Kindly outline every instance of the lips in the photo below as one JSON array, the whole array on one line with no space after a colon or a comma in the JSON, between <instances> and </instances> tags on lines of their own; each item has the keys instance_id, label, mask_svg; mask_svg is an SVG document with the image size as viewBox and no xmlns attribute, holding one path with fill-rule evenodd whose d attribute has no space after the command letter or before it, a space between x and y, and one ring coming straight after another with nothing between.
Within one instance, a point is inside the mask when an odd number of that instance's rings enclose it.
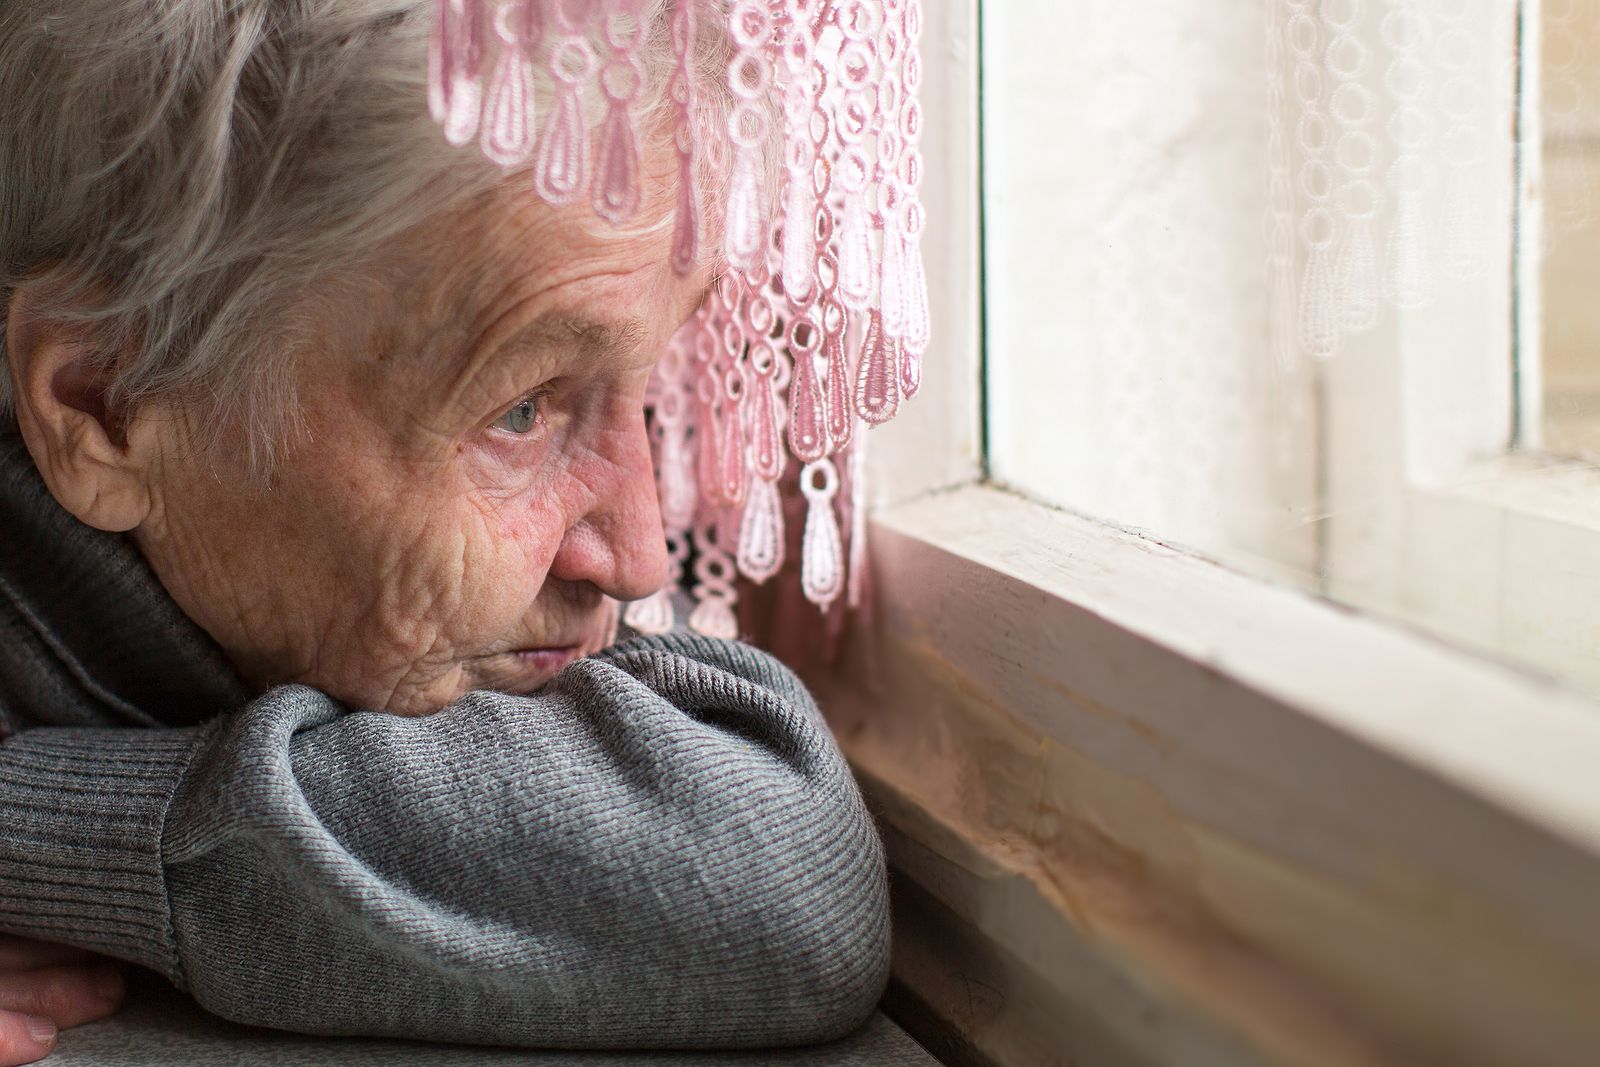
<instances>
[{"instance_id":1,"label":"lips","mask_svg":"<svg viewBox=\"0 0 1600 1067\"><path fill-rule=\"evenodd\" d=\"M515 650L512 654L519 662L534 672L551 676L558 672L569 663L581 657L583 650L582 645L559 646Z\"/></svg>"},{"instance_id":2,"label":"lips","mask_svg":"<svg viewBox=\"0 0 1600 1067\"><path fill-rule=\"evenodd\" d=\"M475 686L517 693L532 692L548 683L565 667L576 660L595 653L614 639L616 613L614 609L594 616L559 634L544 633L537 636L525 632L524 636L551 643L505 649L479 657L474 682Z\"/></svg>"}]
</instances>

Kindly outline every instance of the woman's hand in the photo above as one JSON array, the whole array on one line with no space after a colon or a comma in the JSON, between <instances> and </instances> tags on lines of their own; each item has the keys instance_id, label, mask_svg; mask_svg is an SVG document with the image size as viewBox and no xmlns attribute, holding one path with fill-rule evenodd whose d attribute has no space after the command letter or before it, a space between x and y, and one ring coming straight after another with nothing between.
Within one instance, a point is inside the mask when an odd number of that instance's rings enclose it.
<instances>
[{"instance_id":1,"label":"woman's hand","mask_svg":"<svg viewBox=\"0 0 1600 1067\"><path fill-rule=\"evenodd\" d=\"M84 950L0 935L0 1067L14 1067L44 1058L55 1048L57 1030L105 1017L120 1008L124 990L123 978L112 962Z\"/></svg>"}]
</instances>

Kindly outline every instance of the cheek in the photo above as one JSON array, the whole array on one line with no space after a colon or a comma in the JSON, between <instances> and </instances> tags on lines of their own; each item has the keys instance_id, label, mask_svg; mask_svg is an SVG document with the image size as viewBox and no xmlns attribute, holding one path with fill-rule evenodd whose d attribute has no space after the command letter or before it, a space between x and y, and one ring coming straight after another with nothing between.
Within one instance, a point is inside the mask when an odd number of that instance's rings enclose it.
<instances>
[{"instance_id":1,"label":"cheek","mask_svg":"<svg viewBox=\"0 0 1600 1067\"><path fill-rule=\"evenodd\" d=\"M369 539L365 552L351 544L344 583L367 584L368 592L349 594L346 602L356 606L355 632L367 635L358 648L363 663L398 666L425 675L486 651L520 629L543 586L560 527L545 508L520 506L509 500L488 504L475 494L411 494L403 507L369 514L363 531ZM374 524L384 532L373 540Z\"/></svg>"},{"instance_id":2,"label":"cheek","mask_svg":"<svg viewBox=\"0 0 1600 1067\"><path fill-rule=\"evenodd\" d=\"M475 478L462 482L459 471L437 466L395 469L352 461L344 466L344 476L318 486L319 507L300 508L327 518L305 549L333 549L329 568L306 568L323 611L335 613L330 629L365 635L366 652L386 663L396 657L430 661L475 651L484 639L500 639L527 611L536 598L560 539L561 515L535 493L487 493Z\"/></svg>"},{"instance_id":3,"label":"cheek","mask_svg":"<svg viewBox=\"0 0 1600 1067\"><path fill-rule=\"evenodd\" d=\"M555 440L525 466L499 458L485 465L474 496L493 538L513 546L539 575L547 571L568 531L592 512L615 486L620 465L616 454L626 438L626 429L605 414L580 417L583 424Z\"/></svg>"},{"instance_id":4,"label":"cheek","mask_svg":"<svg viewBox=\"0 0 1600 1067\"><path fill-rule=\"evenodd\" d=\"M513 579L529 601L538 591L564 536L566 524L561 498L569 495L556 486L547 485L509 496L476 504L473 531L469 537L475 555L487 562L484 571L493 572L497 580Z\"/></svg>"}]
</instances>

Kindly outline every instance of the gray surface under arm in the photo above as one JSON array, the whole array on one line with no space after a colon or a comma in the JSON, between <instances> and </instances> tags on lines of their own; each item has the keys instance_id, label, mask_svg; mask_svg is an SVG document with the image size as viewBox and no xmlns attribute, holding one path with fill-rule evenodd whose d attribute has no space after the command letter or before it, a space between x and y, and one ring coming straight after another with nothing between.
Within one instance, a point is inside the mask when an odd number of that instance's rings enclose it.
<instances>
[{"instance_id":1,"label":"gray surface under arm","mask_svg":"<svg viewBox=\"0 0 1600 1067\"><path fill-rule=\"evenodd\" d=\"M299 1031L551 1047L748 1047L821 1041L848 1033L869 1015L888 975L888 917L882 847L842 757L802 685L774 660L746 646L683 635L634 641L572 666L536 696L475 693L426 719L346 712L313 688L282 687L212 725L184 730L31 730L0 747L0 930L84 944L153 966L186 987L203 1006L231 1020Z\"/></svg>"},{"instance_id":2,"label":"gray surface under arm","mask_svg":"<svg viewBox=\"0 0 1600 1067\"><path fill-rule=\"evenodd\" d=\"M938 1062L879 1011L861 1028L839 1041L788 1049L643 1051L537 1050L452 1045L391 1039L305 1036L229 1023L200 1011L191 1000L148 974L136 975L123 1010L105 1020L63 1031L57 1049L45 1062L45 1067L938 1067Z\"/></svg>"}]
</instances>

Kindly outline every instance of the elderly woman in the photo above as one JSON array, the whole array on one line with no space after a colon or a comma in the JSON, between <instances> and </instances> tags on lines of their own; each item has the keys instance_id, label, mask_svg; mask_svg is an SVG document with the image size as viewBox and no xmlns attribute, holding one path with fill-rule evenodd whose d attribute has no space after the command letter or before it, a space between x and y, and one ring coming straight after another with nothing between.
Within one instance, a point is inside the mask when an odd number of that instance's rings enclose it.
<instances>
[{"instance_id":1,"label":"elderly woman","mask_svg":"<svg viewBox=\"0 0 1600 1067\"><path fill-rule=\"evenodd\" d=\"M0 274L9 424L0 448L0 1063L24 1063L49 1051L54 1031L111 1010L119 982L90 952L155 969L220 1016L303 1032L565 1047L751 1046L827 1040L860 1024L886 981L888 935L882 850L847 768L807 693L786 669L753 648L686 633L613 642L617 604L657 591L667 569L643 403L654 363L714 279L715 240L692 271L669 268L681 169L665 122L645 122L635 223L602 225L586 201L558 207L533 194L525 169L503 170L445 144L426 114L429 5L415 0L9 0L0 9ZM645 92L660 95L669 48L646 49ZM659 2L642 13L652 42L668 35ZM709 34L698 67L727 69Z\"/></svg>"}]
</instances>

